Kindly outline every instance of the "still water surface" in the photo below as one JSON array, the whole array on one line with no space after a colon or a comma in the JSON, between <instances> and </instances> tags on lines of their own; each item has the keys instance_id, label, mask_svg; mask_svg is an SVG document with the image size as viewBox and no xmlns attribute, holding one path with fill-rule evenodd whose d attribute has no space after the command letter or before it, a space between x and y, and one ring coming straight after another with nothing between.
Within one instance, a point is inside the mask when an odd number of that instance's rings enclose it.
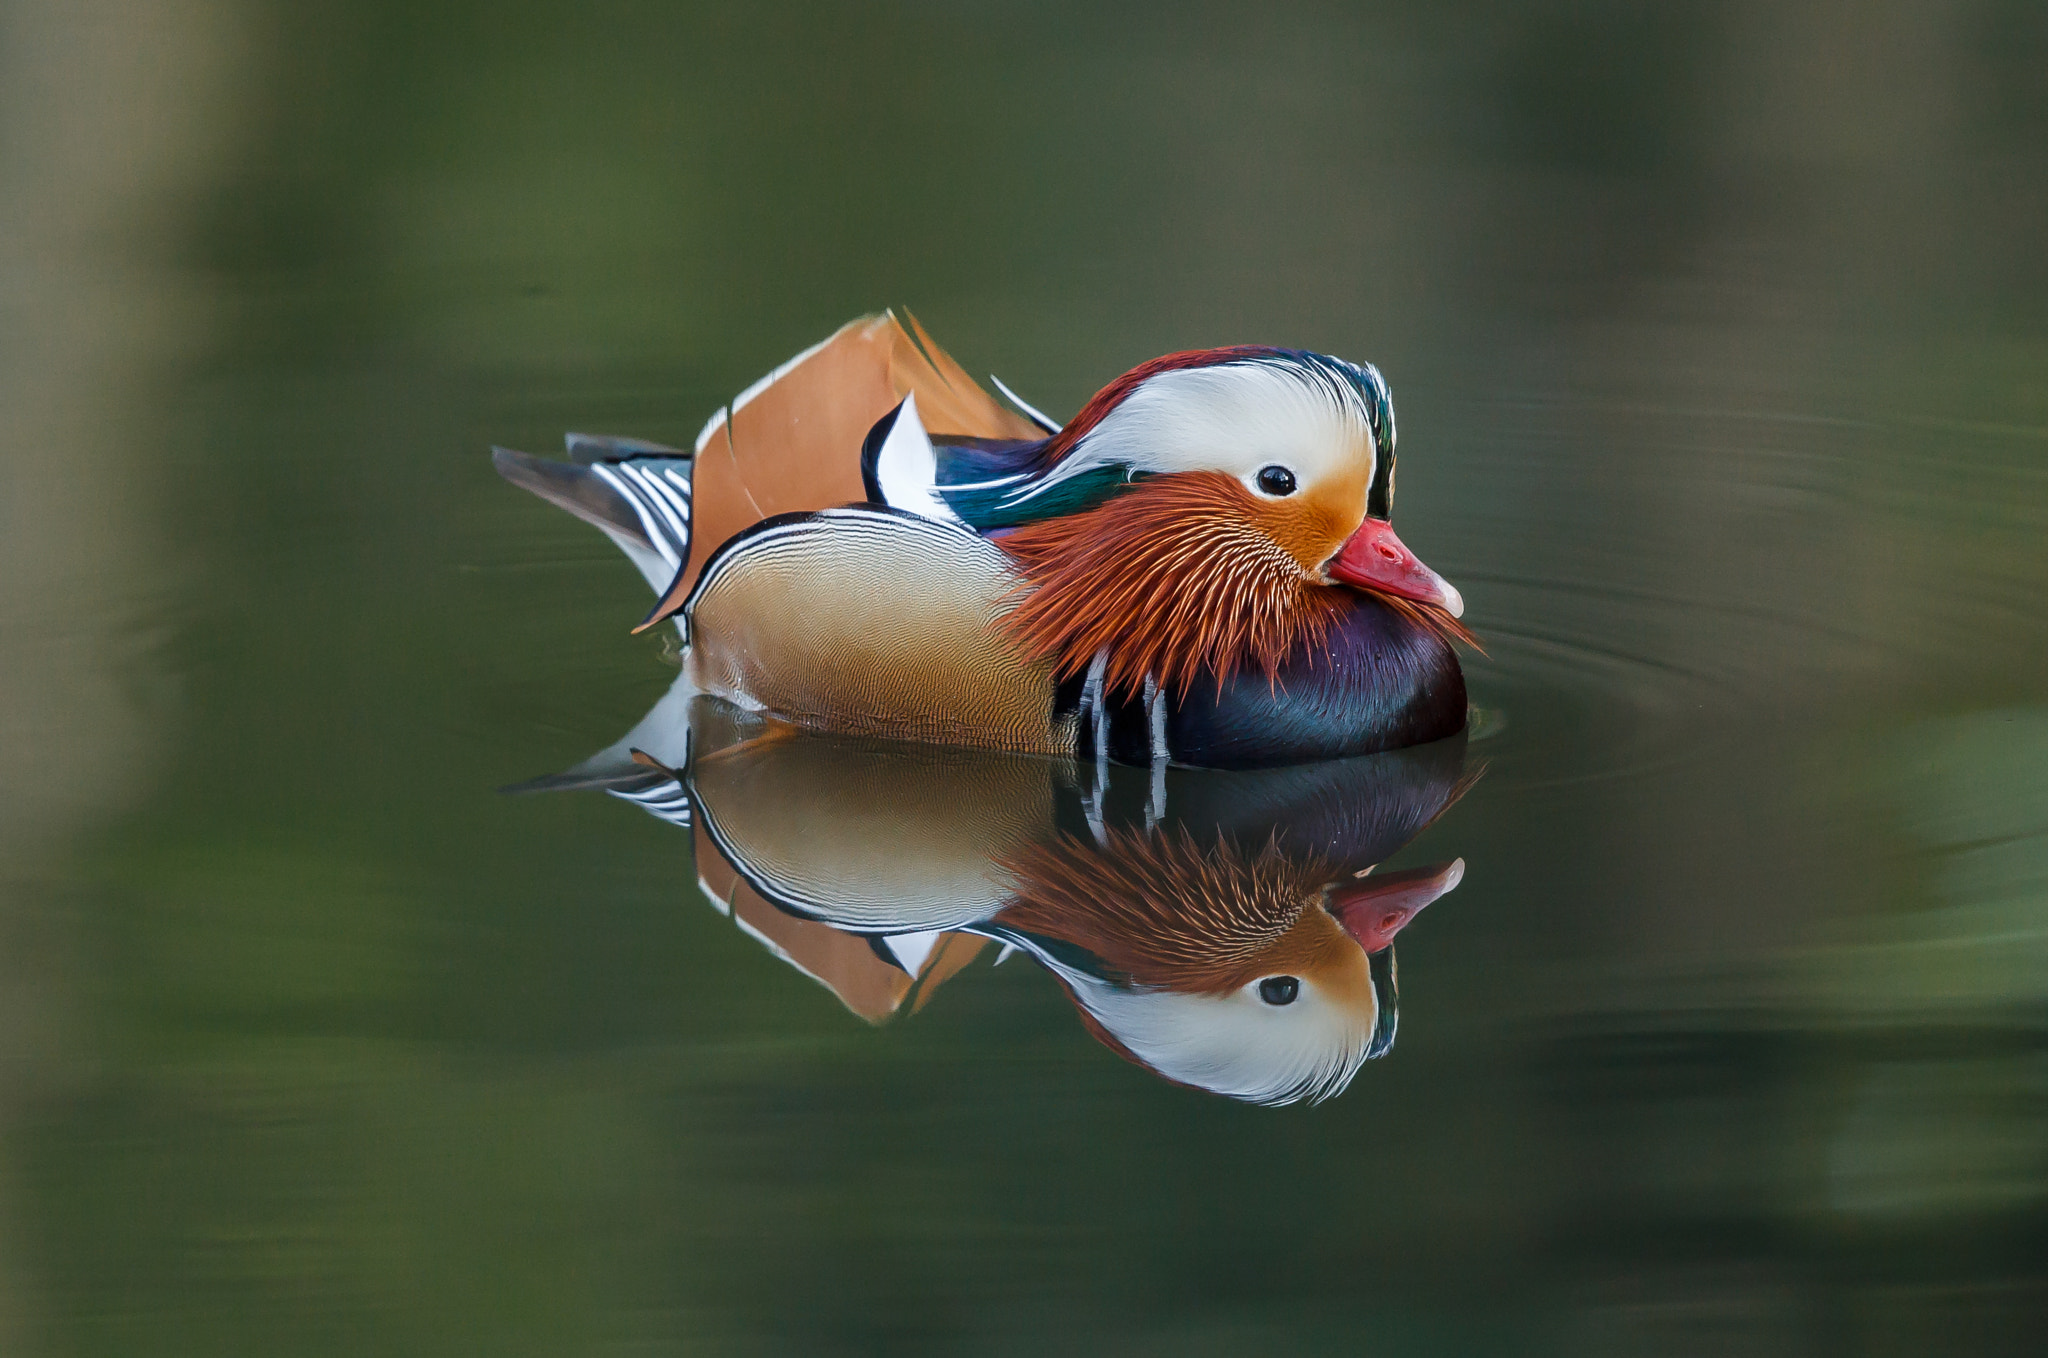
<instances>
[{"instance_id":1,"label":"still water surface","mask_svg":"<svg viewBox=\"0 0 2048 1358\"><path fill-rule=\"evenodd\" d=\"M4 999L10 1059L0 1091L0 1340L22 1353L2025 1353L2048 1310L2048 96L2048 34L2031 5L1896 5L1850 25L1834 6L1518 7L1176 11L1176 22L1036 6L566 13L191 5L20 21L8 47L8 430ZM599 790L499 791L575 766L659 710L675 674L632 570L598 535L492 476L487 444L545 449L572 427L685 443L715 405L852 315L907 301L955 355L1060 416L1121 369L1167 349L1256 340L1376 362L1401 411L1401 536L1463 591L1487 654L1467 658L1480 723L1460 747L1285 776L1117 775L799 743L703 765L687 826ZM1448 883L1364 976L1341 1097L1273 1109L1206 1093L1101 978L1158 964L1071 913L1003 932L1019 858L1061 843L1084 880L1185 833L1293 884ZM883 946L734 906L742 878L769 896L861 881Z\"/></svg>"}]
</instances>

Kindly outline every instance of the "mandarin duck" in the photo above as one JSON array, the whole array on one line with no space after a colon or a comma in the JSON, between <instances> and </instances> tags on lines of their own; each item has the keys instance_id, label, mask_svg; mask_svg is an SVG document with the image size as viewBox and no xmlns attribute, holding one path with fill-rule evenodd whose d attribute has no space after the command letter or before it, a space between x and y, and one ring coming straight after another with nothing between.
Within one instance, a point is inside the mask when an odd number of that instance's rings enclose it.
<instances>
[{"instance_id":1,"label":"mandarin duck","mask_svg":"<svg viewBox=\"0 0 2048 1358\"><path fill-rule=\"evenodd\" d=\"M1468 641L1459 593L1408 550L1391 529L1396 431L1389 391L1375 368L1305 351L1249 346L1170 354L1117 377L1062 428L1016 397L1003 407L911 322L887 314L855 321L771 373L713 416L688 452L630 439L568 435L568 462L495 449L500 474L605 530L661 594L641 630L673 617L685 640L684 668L696 690L805 729L1140 764L1245 767L1349 756L1437 740L1464 728L1467 696L1453 641Z\"/></svg>"},{"instance_id":2,"label":"mandarin duck","mask_svg":"<svg viewBox=\"0 0 2048 1358\"><path fill-rule=\"evenodd\" d=\"M1053 975L1088 1031L1106 1047L1174 1082L1265 1105L1324 1099L1343 1090L1364 1061L1388 1051L1397 1030L1393 938L1423 907L1459 884L1463 862L1381 874L1373 868L1446 810L1470 784L1460 740L1338 761L1233 773L1097 769L994 751L806 734L700 697L682 680L623 740L574 769L528 788L602 788L693 834L699 888L719 912L872 1024L920 1007L992 944L1028 957Z\"/></svg>"}]
</instances>

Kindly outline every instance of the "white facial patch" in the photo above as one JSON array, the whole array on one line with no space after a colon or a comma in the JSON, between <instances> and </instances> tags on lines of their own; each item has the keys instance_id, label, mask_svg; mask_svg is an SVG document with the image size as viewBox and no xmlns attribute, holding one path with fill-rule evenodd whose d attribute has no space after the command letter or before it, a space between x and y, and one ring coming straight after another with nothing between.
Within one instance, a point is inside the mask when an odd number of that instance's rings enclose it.
<instances>
[{"instance_id":1,"label":"white facial patch","mask_svg":"<svg viewBox=\"0 0 2048 1358\"><path fill-rule=\"evenodd\" d=\"M1277 362L1253 361L1164 372L1145 381L1081 440L1051 480L1108 463L1123 463L1135 471L1159 474L1216 470L1238 478L1255 494L1265 495L1255 480L1263 467L1283 466L1303 489L1340 474L1368 483L1374 470L1374 443L1370 413L1358 393Z\"/></svg>"}]
</instances>

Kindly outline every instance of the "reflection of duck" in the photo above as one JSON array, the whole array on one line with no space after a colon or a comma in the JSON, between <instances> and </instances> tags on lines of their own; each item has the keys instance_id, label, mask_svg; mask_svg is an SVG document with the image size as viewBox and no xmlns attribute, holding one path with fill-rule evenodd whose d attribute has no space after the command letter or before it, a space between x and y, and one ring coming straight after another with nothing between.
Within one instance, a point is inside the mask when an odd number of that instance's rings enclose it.
<instances>
[{"instance_id":1,"label":"reflection of duck","mask_svg":"<svg viewBox=\"0 0 2048 1358\"><path fill-rule=\"evenodd\" d=\"M1386 875L1371 871L1457 798L1465 786L1461 739L1332 763L1239 773L1122 771L982 751L801 735L697 698L681 680L669 698L611 750L542 786L600 786L694 832L700 884L719 909L872 1022L924 1001L991 941L1029 955L1056 976L1093 1034L1114 1050L1178 1082L1265 1104L1321 1098L1340 1092L1364 1060L1390 1047L1396 1026L1392 939L1421 908L1459 883L1463 862Z\"/></svg>"},{"instance_id":2,"label":"reflection of duck","mask_svg":"<svg viewBox=\"0 0 2048 1358\"><path fill-rule=\"evenodd\" d=\"M686 669L699 689L812 729L1148 763L1240 767L1355 754L1440 739L1464 726L1466 696L1452 641L1463 602L1392 533L1394 422L1388 388L1373 368L1303 351L1245 347L1168 355L1112 381L1065 429L1003 409L926 337L887 316L855 322L760 383L713 419L689 454L633 441L571 436L569 463L498 451L502 474L607 531L663 595L643 626L674 615L690 640Z\"/></svg>"}]
</instances>

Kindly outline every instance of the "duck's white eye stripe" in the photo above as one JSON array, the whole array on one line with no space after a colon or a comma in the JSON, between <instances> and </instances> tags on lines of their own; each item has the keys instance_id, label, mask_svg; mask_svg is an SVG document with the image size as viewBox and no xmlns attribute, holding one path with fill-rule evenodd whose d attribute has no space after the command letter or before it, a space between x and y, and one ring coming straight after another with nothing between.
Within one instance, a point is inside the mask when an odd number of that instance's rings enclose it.
<instances>
[{"instance_id":1,"label":"duck's white eye stripe","mask_svg":"<svg viewBox=\"0 0 2048 1358\"><path fill-rule=\"evenodd\" d=\"M1289 468L1299 484L1313 485L1334 474L1369 477L1376 441L1371 407L1356 387L1333 376L1278 362L1247 361L1163 372L1146 380L1080 440L1058 471L1073 475L1088 467L1118 462L1141 472L1163 474L1218 470L1249 483L1268 464Z\"/></svg>"}]
</instances>

